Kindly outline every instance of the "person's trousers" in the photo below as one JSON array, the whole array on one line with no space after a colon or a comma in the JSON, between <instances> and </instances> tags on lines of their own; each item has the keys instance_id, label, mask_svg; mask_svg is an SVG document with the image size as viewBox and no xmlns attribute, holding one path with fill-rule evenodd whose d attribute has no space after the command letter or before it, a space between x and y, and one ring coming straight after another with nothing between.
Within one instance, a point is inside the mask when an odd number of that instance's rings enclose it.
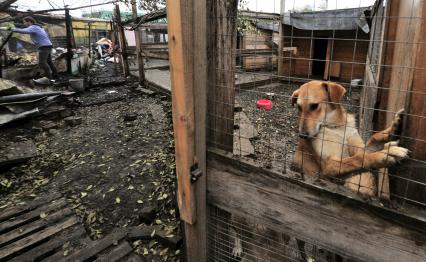
<instances>
[{"instance_id":1,"label":"person's trousers","mask_svg":"<svg viewBox=\"0 0 426 262\"><path fill-rule=\"evenodd\" d=\"M44 46L38 48L39 60L39 66L44 72L44 76L45 76L50 79L55 78L57 75L57 71L53 63L51 54L52 50L52 46Z\"/></svg>"}]
</instances>

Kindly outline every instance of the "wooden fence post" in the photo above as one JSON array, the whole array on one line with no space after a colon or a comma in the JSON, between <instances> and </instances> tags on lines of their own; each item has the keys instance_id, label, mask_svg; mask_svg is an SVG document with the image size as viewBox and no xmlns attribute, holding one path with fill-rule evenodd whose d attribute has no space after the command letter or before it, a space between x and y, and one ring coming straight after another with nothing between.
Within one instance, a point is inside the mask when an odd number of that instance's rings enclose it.
<instances>
[{"instance_id":1,"label":"wooden fence post","mask_svg":"<svg viewBox=\"0 0 426 262\"><path fill-rule=\"evenodd\" d=\"M72 46L72 19L69 12L68 6L65 6L65 17L66 31L66 35L67 55L67 71L70 75L72 72L72 61L71 63L73 55Z\"/></svg>"},{"instance_id":2,"label":"wooden fence post","mask_svg":"<svg viewBox=\"0 0 426 262\"><path fill-rule=\"evenodd\" d=\"M142 45L141 34L139 28L140 27L138 27L134 29L136 44L136 51L139 76L139 83L142 84L145 82L144 63L142 55ZM137 10L136 1L132 0L132 12L134 21L136 21L137 17Z\"/></svg>"},{"instance_id":3,"label":"wooden fence post","mask_svg":"<svg viewBox=\"0 0 426 262\"><path fill-rule=\"evenodd\" d=\"M236 54L237 34L236 23L238 0L208 0L208 30L209 28L208 41L209 63L208 74L209 78L208 83L208 107L209 111L208 126L208 143L212 146L233 153L234 110L235 96Z\"/></svg>"},{"instance_id":4,"label":"wooden fence post","mask_svg":"<svg viewBox=\"0 0 426 262\"><path fill-rule=\"evenodd\" d=\"M176 167L178 179L178 201L181 218L184 222L186 261L195 262L207 261L206 186L206 119L207 61L206 0L167 0L167 6L170 64L172 86L173 118L176 154ZM196 179L191 174L202 174Z\"/></svg>"},{"instance_id":5,"label":"wooden fence post","mask_svg":"<svg viewBox=\"0 0 426 262\"><path fill-rule=\"evenodd\" d=\"M279 34L279 42L277 56L278 54L278 76L282 76L283 74L283 60L284 62L283 55L283 50L285 41L284 40L284 25L285 5L285 0L281 0L280 11L280 15Z\"/></svg>"},{"instance_id":6,"label":"wooden fence post","mask_svg":"<svg viewBox=\"0 0 426 262\"><path fill-rule=\"evenodd\" d=\"M88 41L89 51L89 57L90 59L92 54L91 39L92 35L91 34L91 22L89 22L88 25L88 37L89 43Z\"/></svg>"},{"instance_id":7,"label":"wooden fence post","mask_svg":"<svg viewBox=\"0 0 426 262\"><path fill-rule=\"evenodd\" d=\"M129 76L129 68L127 50L126 44L126 40L123 27L121 25L121 16L119 6L117 3L115 6L115 10L116 26L118 31L118 35L119 43L121 51L121 59L122 63L123 71L125 77Z\"/></svg>"}]
</instances>

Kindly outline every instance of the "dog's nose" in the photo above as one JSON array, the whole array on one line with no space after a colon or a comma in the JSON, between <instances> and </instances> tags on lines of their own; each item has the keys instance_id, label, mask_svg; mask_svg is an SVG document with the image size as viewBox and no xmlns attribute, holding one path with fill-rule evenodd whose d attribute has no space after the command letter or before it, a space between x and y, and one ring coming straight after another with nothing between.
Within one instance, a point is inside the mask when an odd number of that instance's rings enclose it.
<instances>
[{"instance_id":1,"label":"dog's nose","mask_svg":"<svg viewBox=\"0 0 426 262\"><path fill-rule=\"evenodd\" d=\"M306 132L301 132L300 134L299 132L299 137L303 139L308 139L309 138L309 134Z\"/></svg>"}]
</instances>

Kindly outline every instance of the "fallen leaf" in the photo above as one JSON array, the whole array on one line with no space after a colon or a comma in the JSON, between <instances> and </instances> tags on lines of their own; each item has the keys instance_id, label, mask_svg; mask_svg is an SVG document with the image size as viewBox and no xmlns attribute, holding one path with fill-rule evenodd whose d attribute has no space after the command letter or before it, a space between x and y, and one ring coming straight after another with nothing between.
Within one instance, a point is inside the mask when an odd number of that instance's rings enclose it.
<instances>
[{"instance_id":1,"label":"fallen leaf","mask_svg":"<svg viewBox=\"0 0 426 262\"><path fill-rule=\"evenodd\" d=\"M81 192L81 197L83 198L87 196L89 194L86 192Z\"/></svg>"},{"instance_id":2,"label":"fallen leaf","mask_svg":"<svg viewBox=\"0 0 426 262\"><path fill-rule=\"evenodd\" d=\"M118 197L117 196L115 200L116 204L120 204L121 203L121 199Z\"/></svg>"},{"instance_id":3,"label":"fallen leaf","mask_svg":"<svg viewBox=\"0 0 426 262\"><path fill-rule=\"evenodd\" d=\"M45 218L47 217L47 214L43 212L40 214L40 218L44 219Z\"/></svg>"}]
</instances>

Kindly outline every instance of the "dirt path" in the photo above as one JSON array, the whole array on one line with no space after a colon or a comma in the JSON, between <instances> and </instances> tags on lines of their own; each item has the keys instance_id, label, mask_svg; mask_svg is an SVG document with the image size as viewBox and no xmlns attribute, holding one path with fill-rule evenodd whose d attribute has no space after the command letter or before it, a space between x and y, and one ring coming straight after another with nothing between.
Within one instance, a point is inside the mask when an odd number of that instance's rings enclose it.
<instances>
[{"instance_id":1,"label":"dirt path","mask_svg":"<svg viewBox=\"0 0 426 262\"><path fill-rule=\"evenodd\" d=\"M38 148L39 156L25 164L0 173L0 178L13 182L8 187L0 186L0 209L19 204L39 194L47 192L59 192L66 196L69 203L84 223L87 231L93 239L101 238L117 227L137 226L143 223L162 225L170 236L180 234L175 197L175 175L173 139L170 101L158 95L151 96L135 91L136 82L128 79L122 86L107 85L107 76L113 75L115 70L109 67L99 67L91 71L92 79L97 87L79 96L77 101L79 105L72 110L76 121L66 123L62 120L52 121L58 126L41 132L35 127L40 122L21 123L3 130L0 135L0 141L10 141L33 140ZM153 241L145 243L140 242L134 243L135 250L146 256L151 261L172 261L178 258L180 251L170 250ZM154 209L154 215L148 223L140 215ZM115 79L123 82L127 79Z\"/></svg>"}]
</instances>

